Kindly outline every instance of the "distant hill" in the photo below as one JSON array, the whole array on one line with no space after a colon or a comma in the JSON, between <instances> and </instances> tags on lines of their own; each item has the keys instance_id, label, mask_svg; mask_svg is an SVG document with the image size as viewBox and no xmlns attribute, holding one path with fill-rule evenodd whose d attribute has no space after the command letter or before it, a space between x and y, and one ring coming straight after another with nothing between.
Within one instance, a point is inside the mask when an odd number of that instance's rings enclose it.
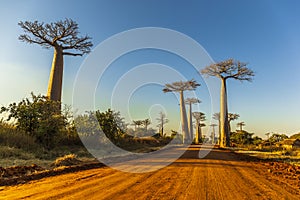
<instances>
[{"instance_id":1,"label":"distant hill","mask_svg":"<svg viewBox=\"0 0 300 200\"><path fill-rule=\"evenodd\" d=\"M300 133L296 133L298 134L295 134L289 137L291 139L300 139Z\"/></svg>"}]
</instances>

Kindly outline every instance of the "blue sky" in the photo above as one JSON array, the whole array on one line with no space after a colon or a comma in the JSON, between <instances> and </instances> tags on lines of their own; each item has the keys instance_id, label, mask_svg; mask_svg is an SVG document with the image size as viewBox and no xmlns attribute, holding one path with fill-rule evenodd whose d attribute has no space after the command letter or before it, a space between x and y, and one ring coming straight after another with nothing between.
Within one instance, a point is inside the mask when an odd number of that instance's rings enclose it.
<instances>
[{"instance_id":1,"label":"blue sky","mask_svg":"<svg viewBox=\"0 0 300 200\"><path fill-rule=\"evenodd\" d=\"M256 75L252 83L228 80L228 90L229 112L240 113L240 121L244 121L246 125L245 129L263 137L266 132L276 132L290 134L300 132L300 86L299 82L300 78L300 2L296 0L279 1L263 0L240 1L236 0L184 1L136 0L76 1L13 1L0 2L0 36L0 104L5 106L12 102L18 101L29 96L30 92L45 94L52 60L53 51L44 49L36 45L31 45L20 42L17 38L22 32L17 23L22 20L51 22L67 18L71 18L79 24L80 32L91 36L95 47L104 40L120 32L135 28L148 27L161 27L178 31L192 38L202 45L214 61L220 61L231 57L248 63L248 67L255 71ZM187 62L166 52L151 50L143 50L126 54L114 62L99 86L95 96L100 99L96 104L103 110L110 105L105 101L101 99L101 95L110 94L113 85L127 71L139 65L149 63L159 63L171 66L179 70L189 78L194 78L203 85L196 92L203 101L197 109L206 112L208 116L213 112L218 112L218 99L213 99L212 103L214 106L212 112L208 92L202 79ZM152 105L162 104L167 110L170 121L168 129L176 129L179 119L178 104L174 95L160 93L161 86L150 85L140 88L133 94L129 104L132 118L142 118L153 117L160 107ZM74 81L82 63L87 56L82 57L65 57L65 64L63 94L63 102L71 105ZM112 66L124 66L123 70L117 70ZM190 66L183 70L181 66Z\"/></svg>"}]
</instances>

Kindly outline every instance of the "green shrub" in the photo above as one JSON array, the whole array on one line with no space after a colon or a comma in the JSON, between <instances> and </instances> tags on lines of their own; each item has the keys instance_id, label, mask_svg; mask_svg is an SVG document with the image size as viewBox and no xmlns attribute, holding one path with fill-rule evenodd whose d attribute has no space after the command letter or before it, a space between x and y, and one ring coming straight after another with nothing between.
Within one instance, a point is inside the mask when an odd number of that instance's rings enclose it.
<instances>
[{"instance_id":1,"label":"green shrub","mask_svg":"<svg viewBox=\"0 0 300 200\"><path fill-rule=\"evenodd\" d=\"M32 159L36 157L32 154L25 151L21 149L16 148L7 146L0 146L0 157L1 159L8 158L14 159L15 158L19 158L27 160L28 159Z\"/></svg>"},{"instance_id":2,"label":"green shrub","mask_svg":"<svg viewBox=\"0 0 300 200\"><path fill-rule=\"evenodd\" d=\"M35 139L34 137L27 134L23 131L17 129L12 125L7 123L2 120L0 120L0 145L5 146L7 146L22 149L28 151L33 151L41 147L39 145L35 143Z\"/></svg>"}]
</instances>

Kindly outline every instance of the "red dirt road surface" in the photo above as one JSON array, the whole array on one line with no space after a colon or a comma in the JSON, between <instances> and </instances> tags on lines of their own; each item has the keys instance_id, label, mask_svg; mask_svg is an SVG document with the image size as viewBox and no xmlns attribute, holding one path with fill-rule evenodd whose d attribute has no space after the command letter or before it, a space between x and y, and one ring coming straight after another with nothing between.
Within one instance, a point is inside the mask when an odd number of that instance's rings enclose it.
<instances>
[{"instance_id":1,"label":"red dirt road surface","mask_svg":"<svg viewBox=\"0 0 300 200\"><path fill-rule=\"evenodd\" d=\"M226 150L214 149L211 151L209 147L202 147L201 152L210 151L210 152L204 159L198 158L200 146L191 146L181 157L170 165L156 171L144 173L131 173L119 171L108 167L87 170L45 178L14 186L5 186L0 188L0 199L97 199L124 199L128 200L135 199L174 199L203 200L208 199L215 200L272 199L286 199L291 200L296 199L300 199L299 190L291 185L286 184L283 179L277 179L271 175L263 165L258 162L250 162L243 160L240 156ZM180 151L183 147L174 147L171 151Z\"/></svg>"}]
</instances>

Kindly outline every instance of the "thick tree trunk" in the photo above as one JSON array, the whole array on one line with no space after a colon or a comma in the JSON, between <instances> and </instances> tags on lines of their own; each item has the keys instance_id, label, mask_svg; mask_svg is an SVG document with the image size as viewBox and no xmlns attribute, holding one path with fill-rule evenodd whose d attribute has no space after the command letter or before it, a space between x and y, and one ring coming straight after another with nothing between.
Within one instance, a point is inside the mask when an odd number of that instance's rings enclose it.
<instances>
[{"instance_id":1,"label":"thick tree trunk","mask_svg":"<svg viewBox=\"0 0 300 200\"><path fill-rule=\"evenodd\" d=\"M220 146L221 140L220 142L221 138L221 130L220 123L221 125L220 119L219 117L218 124L218 143Z\"/></svg>"},{"instance_id":2,"label":"thick tree trunk","mask_svg":"<svg viewBox=\"0 0 300 200\"><path fill-rule=\"evenodd\" d=\"M202 137L202 132L201 121L199 121L198 128L199 134L199 138L200 142L203 142Z\"/></svg>"},{"instance_id":3,"label":"thick tree trunk","mask_svg":"<svg viewBox=\"0 0 300 200\"><path fill-rule=\"evenodd\" d=\"M213 126L212 137L212 144L216 143L215 142L215 130Z\"/></svg>"},{"instance_id":4,"label":"thick tree trunk","mask_svg":"<svg viewBox=\"0 0 300 200\"><path fill-rule=\"evenodd\" d=\"M196 124L196 129L195 140L195 144L199 144L199 134L200 136L199 131L199 122L197 119Z\"/></svg>"},{"instance_id":5,"label":"thick tree trunk","mask_svg":"<svg viewBox=\"0 0 300 200\"><path fill-rule=\"evenodd\" d=\"M221 79L222 84L221 87L221 92L220 99L221 97L220 104L220 132L221 130L220 137L220 146L222 147L226 147L230 146L229 136L228 117L227 98L226 83L226 79Z\"/></svg>"},{"instance_id":6,"label":"thick tree trunk","mask_svg":"<svg viewBox=\"0 0 300 200\"><path fill-rule=\"evenodd\" d=\"M189 109L188 120L188 128L191 140L193 140L193 131L192 116L192 104L190 101L189 105Z\"/></svg>"},{"instance_id":7,"label":"thick tree trunk","mask_svg":"<svg viewBox=\"0 0 300 200\"><path fill-rule=\"evenodd\" d=\"M165 136L164 135L164 123L162 118L161 125L161 137Z\"/></svg>"},{"instance_id":8,"label":"thick tree trunk","mask_svg":"<svg viewBox=\"0 0 300 200\"><path fill-rule=\"evenodd\" d=\"M48 85L48 90L47 95L49 98L49 99L57 101L61 101L62 86L63 76L63 51L61 47L58 46L54 48L54 53L51 71L50 74Z\"/></svg>"},{"instance_id":9,"label":"thick tree trunk","mask_svg":"<svg viewBox=\"0 0 300 200\"><path fill-rule=\"evenodd\" d=\"M183 93L183 91L180 91L180 105L181 121L182 128L183 142L184 144L190 142L189 133L187 123L187 119L185 105Z\"/></svg>"}]
</instances>

